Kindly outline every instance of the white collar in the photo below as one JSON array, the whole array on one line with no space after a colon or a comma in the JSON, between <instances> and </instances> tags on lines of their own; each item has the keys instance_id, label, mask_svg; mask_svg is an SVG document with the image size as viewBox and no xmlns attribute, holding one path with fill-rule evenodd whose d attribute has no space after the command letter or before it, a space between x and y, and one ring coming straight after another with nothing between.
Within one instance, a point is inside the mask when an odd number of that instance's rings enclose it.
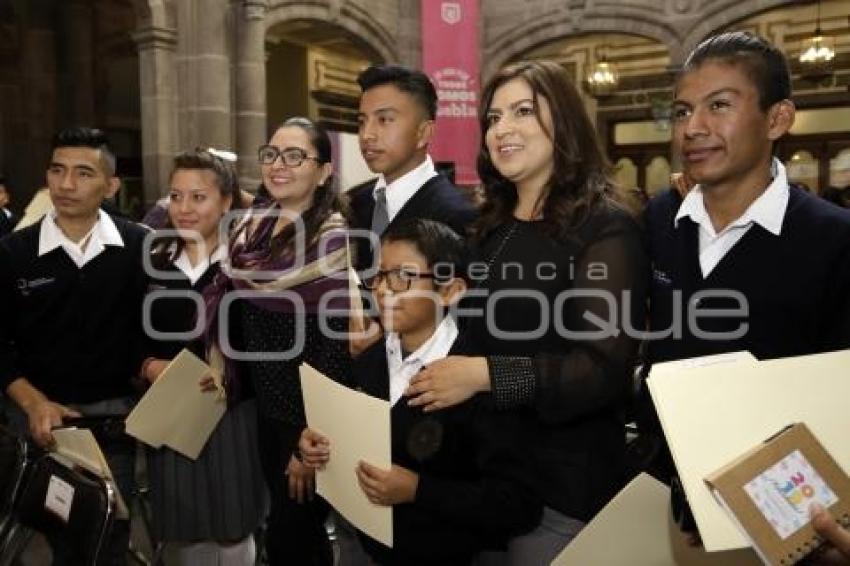
<instances>
[{"instance_id":1,"label":"white collar","mask_svg":"<svg viewBox=\"0 0 850 566\"><path fill-rule=\"evenodd\" d=\"M438 326L429 339L413 352L406 357L402 358L402 349L399 335L394 332L388 332L385 340L387 360L390 378L390 401L393 406L404 392L413 376L429 363L446 357L458 335L458 328L452 316L446 316Z\"/></svg>"},{"instance_id":2,"label":"white collar","mask_svg":"<svg viewBox=\"0 0 850 566\"><path fill-rule=\"evenodd\" d=\"M383 174L379 176L373 189L373 198L376 198L376 192L378 188L386 188L387 208L389 220L392 220L395 216L420 187L437 174L431 156L427 154L425 160L418 166L403 175L388 185Z\"/></svg>"},{"instance_id":3,"label":"white collar","mask_svg":"<svg viewBox=\"0 0 850 566\"><path fill-rule=\"evenodd\" d=\"M60 247L64 249L71 259L80 267L93 259L103 251L107 245L123 247L124 242L112 218L102 210L98 210L98 218L91 230L79 243L70 240L56 224L56 210L51 210L44 217L40 229L39 239L38 256L42 256ZM85 249L80 245L85 243Z\"/></svg>"},{"instance_id":4,"label":"white collar","mask_svg":"<svg viewBox=\"0 0 850 566\"><path fill-rule=\"evenodd\" d=\"M181 252L179 256L173 261L174 266L178 268L189 280L192 285L196 284L197 282L211 266L223 260L226 254L226 246L218 245L211 255L202 258L197 265L192 266L185 248Z\"/></svg>"},{"instance_id":5,"label":"white collar","mask_svg":"<svg viewBox=\"0 0 850 566\"><path fill-rule=\"evenodd\" d=\"M728 225L722 232L735 228L757 223L774 235L780 235L790 195L790 191L785 168L781 162L774 158L771 166L773 179L766 189L747 209L740 217ZM704 228L712 235L716 235L714 228L704 204L703 194L700 186L696 185L685 197L675 217L674 224L677 228L680 219L687 216Z\"/></svg>"}]
</instances>

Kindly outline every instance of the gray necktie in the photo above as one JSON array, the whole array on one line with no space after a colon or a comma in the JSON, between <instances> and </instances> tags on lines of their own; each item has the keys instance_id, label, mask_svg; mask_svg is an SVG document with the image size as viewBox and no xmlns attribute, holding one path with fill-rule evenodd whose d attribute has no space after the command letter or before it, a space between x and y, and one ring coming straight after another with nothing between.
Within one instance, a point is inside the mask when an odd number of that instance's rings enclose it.
<instances>
[{"instance_id":1,"label":"gray necktie","mask_svg":"<svg viewBox=\"0 0 850 566\"><path fill-rule=\"evenodd\" d=\"M379 187L375 189L375 205L372 218L372 231L379 236L383 233L389 223L389 218L387 206L386 191L386 187Z\"/></svg>"}]
</instances>

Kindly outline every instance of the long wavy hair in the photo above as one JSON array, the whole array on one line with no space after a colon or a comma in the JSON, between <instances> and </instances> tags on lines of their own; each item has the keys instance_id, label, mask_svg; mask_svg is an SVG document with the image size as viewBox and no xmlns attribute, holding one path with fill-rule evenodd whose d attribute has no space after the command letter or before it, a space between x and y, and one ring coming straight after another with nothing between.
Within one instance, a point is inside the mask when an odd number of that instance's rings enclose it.
<instances>
[{"instance_id":1,"label":"long wavy hair","mask_svg":"<svg viewBox=\"0 0 850 566\"><path fill-rule=\"evenodd\" d=\"M340 204L338 190L333 175L330 175L323 184L316 186L311 204L301 215L305 232L305 241L309 246L316 242L323 224L333 213L340 211ZM332 147L330 138L325 128L304 117L294 117L287 120L276 128L275 132L285 127L297 127L305 131L311 144L315 148L318 160L317 165L321 166L332 161ZM290 223L271 239L269 259L273 259L291 251L293 246L296 227L296 223ZM266 188L261 185L261 189Z\"/></svg>"},{"instance_id":2,"label":"long wavy hair","mask_svg":"<svg viewBox=\"0 0 850 566\"><path fill-rule=\"evenodd\" d=\"M537 120L552 141L554 147L552 175L545 186L542 229L554 238L565 237L580 226L596 206L604 202L613 191L613 183L609 175L611 167L598 139L592 122L586 112L581 98L564 67L552 61L528 61L512 64L502 69L488 82L483 91L480 118L481 145L478 161L478 172L484 186L485 200L479 219L472 228L473 239L482 239L499 226L511 220L518 201L517 189L513 182L502 176L491 160L486 144L486 136L489 126L487 116L496 90L510 81L521 78L532 89L535 112L540 112L539 98L543 97L548 103L552 117L553 131L549 132L538 113Z\"/></svg>"}]
</instances>

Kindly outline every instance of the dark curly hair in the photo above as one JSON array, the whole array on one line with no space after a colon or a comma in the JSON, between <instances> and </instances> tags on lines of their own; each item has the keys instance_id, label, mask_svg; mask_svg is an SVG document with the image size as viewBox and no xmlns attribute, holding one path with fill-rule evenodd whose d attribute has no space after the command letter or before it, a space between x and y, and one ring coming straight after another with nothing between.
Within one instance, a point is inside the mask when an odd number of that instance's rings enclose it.
<instances>
[{"instance_id":1,"label":"dark curly hair","mask_svg":"<svg viewBox=\"0 0 850 566\"><path fill-rule=\"evenodd\" d=\"M552 237L563 238L580 226L594 208L613 192L613 184L609 176L610 164L599 142L592 122L586 112L581 98L564 67L552 61L529 61L512 64L502 69L488 82L483 91L480 118L481 148L478 159L478 172L485 190L485 200L480 217L472 229L473 238L480 240L499 226L512 219L518 199L516 186L498 171L491 160L486 144L486 135L490 125L487 118L495 90L516 78L526 82L532 90L535 112L540 110L539 100L542 96L548 103L552 117L553 131L549 132L538 114L537 119L552 141L554 147L552 176L547 183L543 208L543 230Z\"/></svg>"}]
</instances>

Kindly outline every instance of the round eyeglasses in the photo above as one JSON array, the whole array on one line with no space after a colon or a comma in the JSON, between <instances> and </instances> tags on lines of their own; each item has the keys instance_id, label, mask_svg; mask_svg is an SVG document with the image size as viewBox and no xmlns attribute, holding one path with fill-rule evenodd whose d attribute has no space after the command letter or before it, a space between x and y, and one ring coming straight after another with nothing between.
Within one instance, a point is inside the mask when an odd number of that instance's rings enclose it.
<instances>
[{"instance_id":1,"label":"round eyeglasses","mask_svg":"<svg viewBox=\"0 0 850 566\"><path fill-rule=\"evenodd\" d=\"M272 145L264 145L259 148L258 153L258 159L260 164L267 165L271 165L280 157L283 163L289 167L298 167L306 160L313 160L320 164L321 162L318 157L308 155L306 151L300 148L292 147L281 149Z\"/></svg>"},{"instance_id":2,"label":"round eyeglasses","mask_svg":"<svg viewBox=\"0 0 850 566\"><path fill-rule=\"evenodd\" d=\"M386 281L387 288L392 292L397 293L409 291L411 286L412 281L419 279L437 279L433 273L419 273L397 269L392 270L378 270L375 275L363 281L363 286L372 291L376 291L382 280Z\"/></svg>"}]
</instances>

